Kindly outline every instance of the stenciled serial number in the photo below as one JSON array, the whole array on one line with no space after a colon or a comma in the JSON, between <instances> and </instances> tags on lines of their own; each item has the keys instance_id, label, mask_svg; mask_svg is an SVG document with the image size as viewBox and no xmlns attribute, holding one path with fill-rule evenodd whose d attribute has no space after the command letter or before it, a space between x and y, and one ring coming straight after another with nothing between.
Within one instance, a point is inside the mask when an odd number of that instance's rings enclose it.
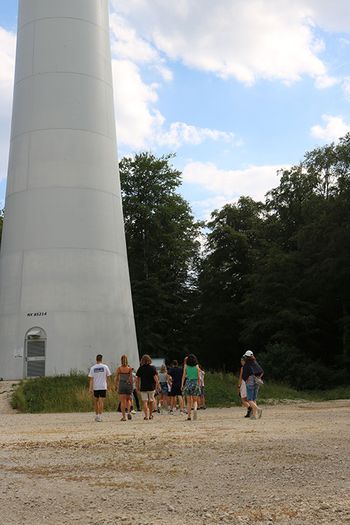
<instances>
[{"instance_id":1,"label":"stenciled serial number","mask_svg":"<svg viewBox=\"0 0 350 525\"><path fill-rule=\"evenodd\" d=\"M31 313L27 313L27 317L38 317L47 316L47 312L35 312Z\"/></svg>"}]
</instances>

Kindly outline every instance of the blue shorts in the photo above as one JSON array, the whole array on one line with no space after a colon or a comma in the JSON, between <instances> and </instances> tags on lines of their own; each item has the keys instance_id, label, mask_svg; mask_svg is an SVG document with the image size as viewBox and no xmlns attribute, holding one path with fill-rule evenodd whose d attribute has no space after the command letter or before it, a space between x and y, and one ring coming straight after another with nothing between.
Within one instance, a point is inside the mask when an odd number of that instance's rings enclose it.
<instances>
[{"instance_id":1,"label":"blue shorts","mask_svg":"<svg viewBox=\"0 0 350 525\"><path fill-rule=\"evenodd\" d=\"M164 395L168 395L169 392L168 387L168 383L166 382L160 382L161 392Z\"/></svg>"},{"instance_id":2,"label":"blue shorts","mask_svg":"<svg viewBox=\"0 0 350 525\"><path fill-rule=\"evenodd\" d=\"M247 383L246 385L247 395L247 400L250 401L256 401L258 395L259 387L259 386L255 384L251 385Z\"/></svg>"}]
</instances>

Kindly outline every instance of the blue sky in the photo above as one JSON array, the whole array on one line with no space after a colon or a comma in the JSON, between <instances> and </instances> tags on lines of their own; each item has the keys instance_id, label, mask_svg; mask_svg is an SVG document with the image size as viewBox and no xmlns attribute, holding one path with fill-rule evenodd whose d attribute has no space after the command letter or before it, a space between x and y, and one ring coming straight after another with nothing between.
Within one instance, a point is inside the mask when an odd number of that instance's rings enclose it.
<instances>
[{"instance_id":1,"label":"blue sky","mask_svg":"<svg viewBox=\"0 0 350 525\"><path fill-rule=\"evenodd\" d=\"M263 199L266 192L278 184L277 170L299 162L306 151L338 139L350 130L350 2L345 0L203 0L110 0L111 37L119 156L148 149L157 154L176 152L174 163L183 173L182 195L190 202L197 218L208 218L211 211L227 202L235 202L240 195L250 195L256 199ZM0 0L0 203L4 202L10 127L16 30L17 2L13 0Z\"/></svg>"}]
</instances>

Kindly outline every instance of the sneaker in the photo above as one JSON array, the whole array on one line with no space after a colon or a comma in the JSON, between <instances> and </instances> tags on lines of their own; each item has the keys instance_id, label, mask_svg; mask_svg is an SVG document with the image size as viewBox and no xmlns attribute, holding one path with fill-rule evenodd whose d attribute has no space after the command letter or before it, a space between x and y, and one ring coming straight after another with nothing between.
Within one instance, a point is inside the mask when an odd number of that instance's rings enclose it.
<instances>
[{"instance_id":1,"label":"sneaker","mask_svg":"<svg viewBox=\"0 0 350 525\"><path fill-rule=\"evenodd\" d=\"M102 417L103 416L99 415L96 417L96 421L98 422L102 422Z\"/></svg>"},{"instance_id":2,"label":"sneaker","mask_svg":"<svg viewBox=\"0 0 350 525\"><path fill-rule=\"evenodd\" d=\"M131 413L128 413L127 416L128 420L131 420L132 418Z\"/></svg>"},{"instance_id":3,"label":"sneaker","mask_svg":"<svg viewBox=\"0 0 350 525\"><path fill-rule=\"evenodd\" d=\"M195 410L197 409L193 410L193 420L197 420L197 410Z\"/></svg>"},{"instance_id":4,"label":"sneaker","mask_svg":"<svg viewBox=\"0 0 350 525\"><path fill-rule=\"evenodd\" d=\"M135 415L136 413L136 411L135 410L131 410L131 414Z\"/></svg>"},{"instance_id":5,"label":"sneaker","mask_svg":"<svg viewBox=\"0 0 350 525\"><path fill-rule=\"evenodd\" d=\"M95 421L98 422L99 421L99 417L97 414L95 417Z\"/></svg>"},{"instance_id":6,"label":"sneaker","mask_svg":"<svg viewBox=\"0 0 350 525\"><path fill-rule=\"evenodd\" d=\"M251 415L250 418L252 420L256 420L257 418L253 415Z\"/></svg>"},{"instance_id":7,"label":"sneaker","mask_svg":"<svg viewBox=\"0 0 350 525\"><path fill-rule=\"evenodd\" d=\"M258 418L260 419L262 416L262 409L260 408L258 408Z\"/></svg>"}]
</instances>

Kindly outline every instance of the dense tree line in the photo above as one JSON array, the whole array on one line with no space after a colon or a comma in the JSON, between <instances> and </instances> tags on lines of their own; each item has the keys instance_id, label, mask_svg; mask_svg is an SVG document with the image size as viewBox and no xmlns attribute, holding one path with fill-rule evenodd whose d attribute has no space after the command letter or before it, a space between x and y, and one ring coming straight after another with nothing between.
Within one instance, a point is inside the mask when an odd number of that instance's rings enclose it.
<instances>
[{"instance_id":1,"label":"dense tree line","mask_svg":"<svg viewBox=\"0 0 350 525\"><path fill-rule=\"evenodd\" d=\"M349 378L350 350L350 134L338 142L307 153L301 164L283 172L278 186L269 192L264 203L245 197L214 212L204 229L194 219L189 206L178 193L182 175L171 166L171 155L158 158L146 152L121 161L120 166L126 232L134 305L140 351L168 357L180 357L190 350L196 352L206 367L237 370L241 353L248 347L260 355L270 378L282 380L301 388L320 388L346 383ZM200 235L205 237L204 247L199 243Z\"/></svg>"}]
</instances>

